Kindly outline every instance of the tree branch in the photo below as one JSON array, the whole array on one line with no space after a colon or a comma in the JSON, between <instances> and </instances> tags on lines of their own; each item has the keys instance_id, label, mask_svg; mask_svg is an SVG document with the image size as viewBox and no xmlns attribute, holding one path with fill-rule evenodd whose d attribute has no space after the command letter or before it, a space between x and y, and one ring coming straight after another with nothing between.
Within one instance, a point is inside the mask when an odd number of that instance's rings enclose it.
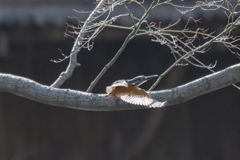
<instances>
[{"instance_id":1,"label":"tree branch","mask_svg":"<svg viewBox=\"0 0 240 160\"><path fill-rule=\"evenodd\" d=\"M154 4L156 0L153 0L147 11L145 12L137 24L136 25L133 21L134 25L134 26L132 30L128 35L124 41L121 47L115 55L111 60L110 62L106 64L99 74L97 76L91 83L87 90L87 92L91 92L92 90L101 78L105 73L115 62L124 50L131 39L136 36L136 34L139 30L141 26L144 21L148 16L149 13L154 5ZM131 18L131 15L130 16Z\"/></svg>"},{"instance_id":2,"label":"tree branch","mask_svg":"<svg viewBox=\"0 0 240 160\"><path fill-rule=\"evenodd\" d=\"M34 101L42 103L62 107L76 109L80 110L97 111L111 111L150 108L145 106L130 105L120 100L106 99L103 97L107 94L95 94L78 91L75 90L55 88L40 84L32 80L25 78L8 74L0 74L0 92L7 92L23 97L27 98ZM182 103L194 98L202 95L225 87L235 83L240 82L240 64L236 64L225 69L193 81L175 88L160 91L156 91L148 92L152 97L160 101L167 101L166 106L174 105Z\"/></svg>"},{"instance_id":3,"label":"tree branch","mask_svg":"<svg viewBox=\"0 0 240 160\"><path fill-rule=\"evenodd\" d=\"M71 77L73 72L76 67L80 65L80 64L77 63L77 57L78 51L79 53L81 49L83 44L83 40L87 32L87 28L91 25L94 18L98 15L99 11L107 1L108 0L101 0L94 10L93 10L84 24L74 44L70 54L70 58L69 63L66 70L60 74L60 75L57 79L51 86L54 87L60 87L67 79Z\"/></svg>"},{"instance_id":4,"label":"tree branch","mask_svg":"<svg viewBox=\"0 0 240 160\"><path fill-rule=\"evenodd\" d=\"M225 34L235 27L238 22L239 18L237 20L232 23L231 24L230 26L223 30L223 31L213 38L209 40L203 44L198 46L199 47L194 48L194 49L189 47L191 50L184 55L183 55L177 60L165 71L164 72L164 73L160 75L153 85L151 87L149 90L153 90L164 76L168 73L180 62L184 59L185 59L191 55L192 55L196 52L201 50L201 49L205 48L211 44L213 42L218 39ZM187 48L187 45L186 46Z\"/></svg>"}]
</instances>

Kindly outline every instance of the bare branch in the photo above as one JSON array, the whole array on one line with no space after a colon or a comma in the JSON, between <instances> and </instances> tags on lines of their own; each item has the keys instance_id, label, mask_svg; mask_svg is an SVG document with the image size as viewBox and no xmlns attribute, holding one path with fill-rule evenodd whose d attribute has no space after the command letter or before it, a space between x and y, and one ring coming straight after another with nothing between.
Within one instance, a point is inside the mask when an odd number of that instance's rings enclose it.
<instances>
[{"instance_id":1,"label":"bare branch","mask_svg":"<svg viewBox=\"0 0 240 160\"><path fill-rule=\"evenodd\" d=\"M188 58L188 57L196 52L203 51L207 49L211 43L218 39L228 32L234 28L238 21L238 19L233 23L231 24L233 25L229 25L228 28L224 29L224 31L223 31L213 38L201 45L193 49L192 49L184 55L177 60L176 61L176 62L171 65L163 74L161 74L154 84L153 84L149 90L153 90L157 85L163 77L164 76L172 70L176 65L177 64L183 60L183 59Z\"/></svg>"},{"instance_id":2,"label":"bare branch","mask_svg":"<svg viewBox=\"0 0 240 160\"><path fill-rule=\"evenodd\" d=\"M148 9L141 18L137 24L136 25L135 23L136 27L134 27L132 31L126 38L122 46L121 47L109 63L105 65L105 66L97 76L91 83L87 90L87 92L91 92L92 90L100 79L108 69L109 68L110 68L121 54L126 47L129 41L135 36L136 36L136 34L139 30L139 29L144 21L148 16L149 13L154 5L154 4L156 0L153 0L153 1Z\"/></svg>"},{"instance_id":3,"label":"bare branch","mask_svg":"<svg viewBox=\"0 0 240 160\"><path fill-rule=\"evenodd\" d=\"M92 12L84 24L74 44L70 54L69 64L67 68L64 72L62 72L58 78L51 86L52 87L59 87L69 78L70 78L75 68L80 65L77 62L77 55L80 50L81 50L82 40L85 37L86 33L86 29L92 24L92 20L98 15L100 9L103 8L104 4L109 0L101 0L94 10Z\"/></svg>"},{"instance_id":4,"label":"bare branch","mask_svg":"<svg viewBox=\"0 0 240 160\"><path fill-rule=\"evenodd\" d=\"M0 92L7 92L23 97L27 98L34 101L42 103L62 107L76 109L80 110L97 111L108 111L125 110L149 108L150 107L142 106L130 105L120 100L106 99L103 97L107 94L93 94L74 90L66 89L61 89L55 88L40 84L32 80L21 77L8 74L0 74ZM237 64L220 71L198 79L191 82L175 88L166 90L158 91L148 92L152 97L160 101L167 101L166 106L174 105L182 103L199 96L230 85L235 83L240 82L240 64Z\"/></svg>"},{"instance_id":5,"label":"bare branch","mask_svg":"<svg viewBox=\"0 0 240 160\"><path fill-rule=\"evenodd\" d=\"M147 10L143 5L144 1L140 2L136 0L119 0L106 2L102 0L91 14L82 27L82 21L80 27L81 31L79 33L77 27L73 28L73 34L78 34L77 40L74 45L73 49L78 48L70 53L70 61L66 71L61 73L58 79L54 83L51 87L59 87L65 80L71 76L72 72L77 65L76 57L81 48L93 49L93 40L106 26L111 27L125 29L132 31L127 37L119 50L112 59L102 70L92 82L86 92L90 92L108 69L108 68L112 66L119 56L123 51L130 40L137 36L149 34L147 35L155 37L154 42L160 42L160 44L168 46L171 50L176 60L176 62L170 66L171 67L160 76L162 77L168 73L174 66L179 65L182 60L191 57L199 63L200 65L194 63L188 60L188 62L197 67L204 67L211 70L212 66L208 67L194 57L194 53L206 53L210 48L210 44L213 42L223 43L228 49L238 57L238 52L235 52L235 49L239 50L239 46L233 43L240 41L238 37L234 41L234 37L230 37L230 33L239 22L235 21L234 16L238 14L237 7L239 3L234 6L228 1L197 1L195 5L189 6L176 5L170 0L160 2L160 0L153 0L149 8ZM196 20L192 17L189 18L185 26L182 30L173 30L172 28L178 25L180 19L174 23L162 28L160 21L158 26L153 22L147 23L149 22L144 20L149 16L150 11L154 8L165 4L174 6L180 13L184 14L199 8L203 10L217 10L220 8L224 11L228 18L228 23L223 31L226 35L221 33L222 37L217 36L217 38L212 34L215 32L207 33L209 29L199 28L193 30L189 29L190 20L194 22L197 27L201 19ZM126 5L126 1L130 3L134 2L142 7L145 11L145 12L141 19L136 18L129 10ZM129 15L132 21L133 25L132 27L128 27L112 25L112 24L117 18L128 15ZM128 13L116 16L110 18L110 14L116 5L124 5ZM151 90L158 84L161 78L159 77L158 79L150 89ZM97 22L107 11L108 13L104 20ZM140 29L143 23L146 23L148 29ZM201 45L198 44L199 40L209 41ZM79 13L87 13L80 11L75 11ZM177 58L176 53L181 58ZM201 34L202 39L198 38ZM200 45L198 47L194 46L197 44ZM183 53L184 48L187 50ZM85 34L89 35L85 38Z\"/></svg>"}]
</instances>

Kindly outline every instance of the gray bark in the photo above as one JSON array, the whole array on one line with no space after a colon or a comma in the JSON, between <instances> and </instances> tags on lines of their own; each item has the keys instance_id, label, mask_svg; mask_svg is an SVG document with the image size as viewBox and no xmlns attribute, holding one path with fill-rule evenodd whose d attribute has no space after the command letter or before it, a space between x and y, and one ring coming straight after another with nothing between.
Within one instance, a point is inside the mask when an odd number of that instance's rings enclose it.
<instances>
[{"instance_id":1,"label":"gray bark","mask_svg":"<svg viewBox=\"0 0 240 160\"><path fill-rule=\"evenodd\" d=\"M97 111L109 111L124 110L137 109L150 108L145 106L130 105L120 100L108 99L103 98L107 94L93 94L75 90L55 88L48 86L40 84L32 80L18 76L16 76L9 74L4 74L0 73L0 92L7 92L38 102L51 105L62 107L82 110ZM202 95L225 87L231 85L240 81L240 63L229 67L225 69L193 81L175 88L165 90L148 92L152 97L159 101L167 101L166 106L176 105L187 101L194 98Z\"/></svg>"}]
</instances>

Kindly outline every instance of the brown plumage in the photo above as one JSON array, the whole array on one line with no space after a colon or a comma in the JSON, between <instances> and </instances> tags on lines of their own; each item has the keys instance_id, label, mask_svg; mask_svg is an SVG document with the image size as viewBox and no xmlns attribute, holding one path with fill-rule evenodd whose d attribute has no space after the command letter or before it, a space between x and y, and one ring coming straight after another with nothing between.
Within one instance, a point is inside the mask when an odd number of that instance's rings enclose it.
<instances>
[{"instance_id":1,"label":"brown plumage","mask_svg":"<svg viewBox=\"0 0 240 160\"><path fill-rule=\"evenodd\" d=\"M137 105L142 105L152 107L161 107L166 103L164 102L160 102L152 98L142 89L138 87L140 85L153 77L155 77L155 75L153 76L149 76L147 77L143 76L139 76L134 78L130 80L119 80L115 82L110 86L106 87L106 89L107 95L104 97L107 98L113 97L115 99L117 99L119 97L125 102Z\"/></svg>"}]
</instances>

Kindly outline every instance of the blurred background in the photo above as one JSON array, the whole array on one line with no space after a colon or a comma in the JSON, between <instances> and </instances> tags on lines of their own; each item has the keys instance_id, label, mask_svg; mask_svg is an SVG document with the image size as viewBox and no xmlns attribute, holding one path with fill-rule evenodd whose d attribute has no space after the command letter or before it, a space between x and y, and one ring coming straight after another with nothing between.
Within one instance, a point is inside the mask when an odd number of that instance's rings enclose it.
<instances>
[{"instance_id":1,"label":"blurred background","mask_svg":"<svg viewBox=\"0 0 240 160\"><path fill-rule=\"evenodd\" d=\"M237 160L240 156L240 98L240 91L230 86L220 90L198 97L186 103L159 109L106 112L92 112L62 108L38 103L6 93L0 93L0 160L96 160L146 160L153 159L176 160ZM46 85L52 84L68 64L68 60L60 63L54 63L49 60L62 58L61 52L67 55L70 53L74 39L65 37L67 23L73 24L77 22L70 18L75 16L84 21L90 13L82 14L76 13L72 9L87 11L91 11L96 5L94 0L79 1L75 0L0 0L0 72L13 74L29 78ZM165 46L151 42L151 38L145 37L136 38L129 43L126 49L115 63L106 73L94 89L93 93L104 93L106 86L119 79L128 79L140 75L160 74L170 66L175 60L169 49ZM61 87L85 91L106 63L108 63L121 46L128 32L122 30L106 28L96 39L92 50L82 49L78 56L78 61L82 66L77 68L72 77ZM160 9L154 9L148 20L154 20L165 25L172 23L181 18L180 28L184 27L189 16L197 19L202 17L202 27L210 28L210 31L221 31L227 20L224 12L212 11L204 12L200 10L188 14L182 15L170 6L165 6ZM169 89L211 73L209 71L189 65L177 67L172 71L161 81L155 90ZM217 59L216 71L231 65L239 63L239 59L222 46L213 44L211 50L207 53L197 57L206 64L214 63ZM144 12L134 5L129 8L137 17ZM119 25L130 24L131 19L117 21ZM115 8L116 14L126 11L124 7ZM196 2L190 1L176 1L182 4L188 5ZM150 81L141 87L148 89L154 81Z\"/></svg>"}]
</instances>

